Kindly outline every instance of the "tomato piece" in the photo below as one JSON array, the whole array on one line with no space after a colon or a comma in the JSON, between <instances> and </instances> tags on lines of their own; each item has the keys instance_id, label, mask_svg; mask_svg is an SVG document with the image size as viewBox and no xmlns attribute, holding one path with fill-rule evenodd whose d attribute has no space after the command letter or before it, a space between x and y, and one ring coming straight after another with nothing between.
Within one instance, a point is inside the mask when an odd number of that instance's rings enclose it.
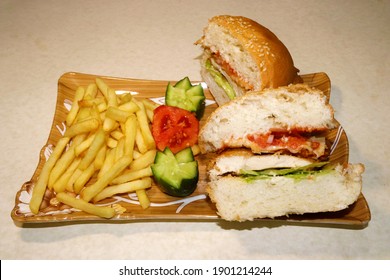
<instances>
[{"instance_id":1,"label":"tomato piece","mask_svg":"<svg viewBox=\"0 0 390 280\"><path fill-rule=\"evenodd\" d=\"M275 146L283 148L288 148L290 147L296 150L297 149L301 146L306 144L308 140L302 136L298 134L293 135L295 134L290 135L280 134L281 135L268 133L267 134L259 135L249 135L248 138L251 141L256 143L262 148L266 148L270 146ZM271 138L269 137L272 136Z\"/></svg>"},{"instance_id":2,"label":"tomato piece","mask_svg":"<svg viewBox=\"0 0 390 280\"><path fill-rule=\"evenodd\" d=\"M189 111L176 107L165 105L161 105L154 110L154 115L152 125L152 133L158 149L163 152L166 147L169 147L174 154L186 148L194 145L197 143L199 130L199 122L195 116Z\"/></svg>"}]
</instances>

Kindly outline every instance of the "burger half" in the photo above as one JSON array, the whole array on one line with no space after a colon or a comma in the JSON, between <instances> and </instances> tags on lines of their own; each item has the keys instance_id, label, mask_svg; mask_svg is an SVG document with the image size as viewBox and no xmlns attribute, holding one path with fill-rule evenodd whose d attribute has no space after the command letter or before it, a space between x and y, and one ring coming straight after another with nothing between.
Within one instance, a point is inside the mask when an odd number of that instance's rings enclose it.
<instances>
[{"instance_id":1,"label":"burger half","mask_svg":"<svg viewBox=\"0 0 390 280\"><path fill-rule=\"evenodd\" d=\"M322 92L303 84L297 84L275 89L267 89L260 92L251 92L217 108L208 118L199 135L199 145L202 153L215 153L216 157L208 169L208 183L206 190L212 200L216 205L219 214L223 219L231 221L242 221L260 218L273 218L286 215L335 211L345 209L358 199L362 186L363 164L351 164L347 162L330 162L326 132L337 126L333 113L333 109Z\"/></svg>"},{"instance_id":2,"label":"burger half","mask_svg":"<svg viewBox=\"0 0 390 280\"><path fill-rule=\"evenodd\" d=\"M201 75L203 79L207 84L217 103L221 105L235 98L244 94L248 91L256 91L268 88L276 88L280 86L284 86L299 81L298 69L294 67L293 59L285 45L269 29L250 19L239 16L222 15L211 18L204 29L203 36L195 43L201 45L204 51L201 60Z\"/></svg>"}]
</instances>

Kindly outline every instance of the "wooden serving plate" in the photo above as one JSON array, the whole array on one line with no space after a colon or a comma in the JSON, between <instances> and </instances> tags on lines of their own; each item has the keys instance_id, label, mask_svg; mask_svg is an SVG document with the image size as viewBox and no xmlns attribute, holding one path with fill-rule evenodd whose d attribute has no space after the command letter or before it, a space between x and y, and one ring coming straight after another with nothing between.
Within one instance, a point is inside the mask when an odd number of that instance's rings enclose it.
<instances>
[{"instance_id":1,"label":"wooden serving plate","mask_svg":"<svg viewBox=\"0 0 390 280\"><path fill-rule=\"evenodd\" d=\"M205 193L206 179L206 167L212 155L198 155L200 178L196 191L190 196L182 199L168 196L154 186L146 192L152 203L148 209L142 210L135 196L129 195L116 196L111 199L104 200L100 204L109 204L118 203L126 208L126 212L108 220L97 217L74 209L58 209L51 207L35 216L31 213L28 206L33 186L39 175L46 159L48 149L55 145L60 137L68 111L67 107L70 103L78 86L86 86L95 81L96 75L69 72L61 76L58 82L58 92L55 115L47 142L40 152L40 159L36 170L30 180L24 183L16 195L15 202L11 215L16 224L68 223L75 222L85 223L90 222L111 222L142 221L171 220L176 221L180 220L215 221L222 221L216 213L216 209ZM259 219L258 221L269 221L287 224L310 225L355 228L363 228L367 225L371 218L369 207L362 193L356 202L347 209L338 212L294 215L272 219ZM160 98L164 97L168 81L142 80L123 78L105 77L99 76L111 87L119 93L124 92L130 92L139 98ZM343 163L348 162L349 150L347 135L340 125L326 134L327 139L333 144L330 161ZM330 98L331 85L328 76L324 73L315 73L301 76L304 82L321 90ZM210 114L217 106L205 84L203 84L208 101L205 112L200 124L201 126Z\"/></svg>"}]
</instances>

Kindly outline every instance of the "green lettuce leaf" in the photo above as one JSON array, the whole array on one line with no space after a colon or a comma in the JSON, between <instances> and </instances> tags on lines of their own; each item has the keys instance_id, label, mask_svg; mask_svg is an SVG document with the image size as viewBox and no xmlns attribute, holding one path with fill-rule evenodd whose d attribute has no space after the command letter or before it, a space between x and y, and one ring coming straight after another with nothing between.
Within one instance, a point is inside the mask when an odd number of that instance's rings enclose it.
<instances>
[{"instance_id":1,"label":"green lettuce leaf","mask_svg":"<svg viewBox=\"0 0 390 280\"><path fill-rule=\"evenodd\" d=\"M210 59L209 58L206 62L205 67L206 65L206 70L210 73L214 80L218 85L220 87L223 89L229 98L231 100L235 98L236 94L234 90L231 86L227 80L211 63Z\"/></svg>"},{"instance_id":2,"label":"green lettuce leaf","mask_svg":"<svg viewBox=\"0 0 390 280\"><path fill-rule=\"evenodd\" d=\"M292 168L274 168L257 171L255 170L240 170L238 175L248 181L251 181L261 179L268 179L272 177L282 176L295 179L296 180L302 180L307 178L310 176L315 176L320 175L327 174L333 171L333 169L325 166L329 162L319 162L311 164L302 167Z\"/></svg>"}]
</instances>

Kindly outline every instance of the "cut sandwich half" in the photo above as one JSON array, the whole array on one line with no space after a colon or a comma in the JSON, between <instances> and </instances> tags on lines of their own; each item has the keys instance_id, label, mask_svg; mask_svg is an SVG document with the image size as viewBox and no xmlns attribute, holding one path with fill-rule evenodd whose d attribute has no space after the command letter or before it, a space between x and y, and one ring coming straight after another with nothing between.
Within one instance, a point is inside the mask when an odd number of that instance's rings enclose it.
<instances>
[{"instance_id":1,"label":"cut sandwich half","mask_svg":"<svg viewBox=\"0 0 390 280\"><path fill-rule=\"evenodd\" d=\"M329 157L326 137L331 129L337 127L332 108L326 96L320 91L303 84L297 84L278 88L248 93L217 108L209 117L201 129L198 142L202 153L215 153L215 160L208 169L208 182L206 190L212 202L216 204L217 211L221 218L231 221L244 221L259 218L272 218L294 214L340 211L347 208L358 199L362 186L363 164L348 164L345 159L339 161Z\"/></svg>"},{"instance_id":2,"label":"cut sandwich half","mask_svg":"<svg viewBox=\"0 0 390 280\"><path fill-rule=\"evenodd\" d=\"M195 44L201 45L204 50L201 61L201 75L203 79L207 84L217 103L221 105L235 98L244 94L248 91L257 91L266 88L275 88L280 86L284 86L299 80L298 70L294 65L293 60L286 46L269 29L250 19L239 16L222 15L211 18L204 30L203 35Z\"/></svg>"},{"instance_id":3,"label":"cut sandwich half","mask_svg":"<svg viewBox=\"0 0 390 280\"><path fill-rule=\"evenodd\" d=\"M327 149L325 138L321 133L336 126L333 110L326 97L321 91L310 87L304 84L298 84L274 89L267 89L260 92L251 92L224 105L219 107L211 114L202 128L199 135L199 146L202 153L217 152L230 148L249 148L253 153L262 154L284 153L296 155L303 157L318 159L326 155Z\"/></svg>"},{"instance_id":4,"label":"cut sandwich half","mask_svg":"<svg viewBox=\"0 0 390 280\"><path fill-rule=\"evenodd\" d=\"M350 164L343 166L339 164L333 167L329 167L323 162L315 163L292 156L274 155L263 156L241 151L237 152L232 150L217 157L213 166L209 171L209 181L206 190L211 199L216 205L218 214L224 219L230 221L244 221L259 218L273 218L293 214L297 214L338 211L346 208L357 200L362 188L362 175L365 167L361 164Z\"/></svg>"}]
</instances>

